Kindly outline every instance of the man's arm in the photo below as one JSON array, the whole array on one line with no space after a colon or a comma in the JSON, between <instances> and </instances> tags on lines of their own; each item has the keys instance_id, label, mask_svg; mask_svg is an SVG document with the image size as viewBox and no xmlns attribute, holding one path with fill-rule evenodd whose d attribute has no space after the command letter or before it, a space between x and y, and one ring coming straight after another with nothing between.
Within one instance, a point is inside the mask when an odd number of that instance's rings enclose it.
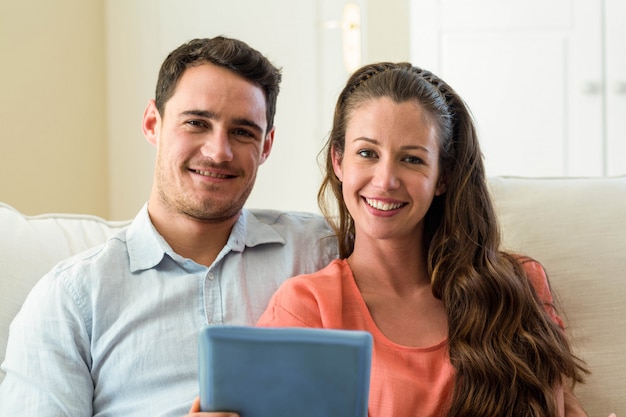
<instances>
[{"instance_id":1,"label":"man's arm","mask_svg":"<svg viewBox=\"0 0 626 417\"><path fill-rule=\"evenodd\" d=\"M87 362L89 358L89 341L86 334L83 321L75 305L59 283L47 275L33 289L24 303L20 311L11 324L5 360L2 366L7 375L0 386L0 415L5 416L25 415L34 416L48 416L69 415L79 417L92 417L93 384Z\"/></svg>"}]
</instances>

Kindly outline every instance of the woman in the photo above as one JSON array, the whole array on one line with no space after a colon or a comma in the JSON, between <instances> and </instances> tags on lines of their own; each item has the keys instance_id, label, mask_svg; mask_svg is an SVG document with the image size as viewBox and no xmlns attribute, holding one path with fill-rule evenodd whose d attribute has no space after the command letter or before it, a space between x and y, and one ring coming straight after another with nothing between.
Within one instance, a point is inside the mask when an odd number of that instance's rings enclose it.
<instances>
[{"instance_id":1,"label":"woman","mask_svg":"<svg viewBox=\"0 0 626 417\"><path fill-rule=\"evenodd\" d=\"M449 85L431 73L406 63L381 63L364 66L352 76L338 98L332 130L326 146L326 174L318 196L320 206L340 239L340 258L318 273L289 279L274 296L258 325L265 326L299 326L367 330L374 338L369 409L370 416L560 416L568 406L568 415L583 413L568 388L587 372L582 362L573 355L556 312L543 268L536 261L502 252L496 216L487 188L482 156L472 118L465 104Z\"/></svg>"}]
</instances>

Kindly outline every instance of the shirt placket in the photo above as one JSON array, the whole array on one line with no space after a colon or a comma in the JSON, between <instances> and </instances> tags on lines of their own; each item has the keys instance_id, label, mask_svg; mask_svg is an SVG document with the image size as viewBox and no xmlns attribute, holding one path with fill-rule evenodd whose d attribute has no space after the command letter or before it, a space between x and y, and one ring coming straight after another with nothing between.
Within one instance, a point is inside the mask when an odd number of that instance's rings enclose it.
<instances>
[{"instance_id":1,"label":"shirt placket","mask_svg":"<svg viewBox=\"0 0 626 417\"><path fill-rule=\"evenodd\" d=\"M222 296L221 292L221 281L219 278L220 275L218 267L211 267L206 273L204 279L204 301L206 316L206 321L208 325L223 324L224 320Z\"/></svg>"}]
</instances>

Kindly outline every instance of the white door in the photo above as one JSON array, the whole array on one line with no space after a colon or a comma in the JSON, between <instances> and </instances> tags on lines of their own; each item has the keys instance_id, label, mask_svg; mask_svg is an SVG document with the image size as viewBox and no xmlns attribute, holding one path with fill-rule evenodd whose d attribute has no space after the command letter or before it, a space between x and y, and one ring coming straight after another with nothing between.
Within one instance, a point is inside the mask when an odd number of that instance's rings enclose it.
<instances>
[{"instance_id":1,"label":"white door","mask_svg":"<svg viewBox=\"0 0 626 417\"><path fill-rule=\"evenodd\" d=\"M606 96L606 105L607 169L607 175L626 175L626 2L622 0L605 0L605 20L606 24L605 37L606 43L605 47L606 55L606 82L605 86Z\"/></svg>"},{"instance_id":2,"label":"white door","mask_svg":"<svg viewBox=\"0 0 626 417\"><path fill-rule=\"evenodd\" d=\"M411 12L412 60L418 65L431 69L451 84L468 103L476 118L489 175L552 176L597 176L620 171L615 166L626 159L624 140L610 139L605 135L609 115L605 110L609 100L605 92L604 11L601 1L577 0L529 0L522 2L507 0L413 0ZM606 0L616 8L625 9L622 0ZM617 39L615 49L624 49L626 43L623 39ZM616 94L610 100L623 102L625 94ZM624 73L624 62L614 64ZM621 84L615 82L615 90L621 90ZM622 164L621 173L626 174Z\"/></svg>"}]
</instances>

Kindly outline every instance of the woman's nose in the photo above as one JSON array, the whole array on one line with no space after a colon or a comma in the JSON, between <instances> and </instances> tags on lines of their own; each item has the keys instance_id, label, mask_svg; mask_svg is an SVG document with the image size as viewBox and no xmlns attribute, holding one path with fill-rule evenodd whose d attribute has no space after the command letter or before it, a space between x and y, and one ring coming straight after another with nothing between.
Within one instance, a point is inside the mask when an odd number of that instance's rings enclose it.
<instances>
[{"instance_id":1,"label":"woman's nose","mask_svg":"<svg viewBox=\"0 0 626 417\"><path fill-rule=\"evenodd\" d=\"M398 175L398 167L391 161L384 160L380 160L376 167L373 180L373 184L377 187L384 190L391 190L399 188L400 181Z\"/></svg>"}]
</instances>

